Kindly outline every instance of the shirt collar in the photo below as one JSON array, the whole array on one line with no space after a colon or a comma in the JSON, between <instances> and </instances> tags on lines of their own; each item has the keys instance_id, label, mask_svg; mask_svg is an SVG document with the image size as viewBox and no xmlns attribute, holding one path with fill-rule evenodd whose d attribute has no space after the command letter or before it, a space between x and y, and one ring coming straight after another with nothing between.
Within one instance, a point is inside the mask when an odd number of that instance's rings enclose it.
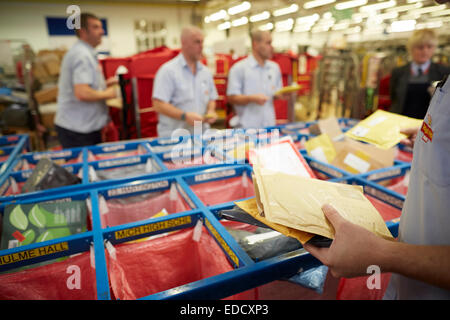
<instances>
[{"instance_id":1,"label":"shirt collar","mask_svg":"<svg viewBox=\"0 0 450 320\"><path fill-rule=\"evenodd\" d=\"M183 54L180 52L178 56L178 58L180 65L184 68L189 68L189 67ZM201 70L204 66L200 61L197 61L196 64L196 68L197 72Z\"/></svg>"},{"instance_id":2,"label":"shirt collar","mask_svg":"<svg viewBox=\"0 0 450 320\"><path fill-rule=\"evenodd\" d=\"M253 67L258 67L265 68L269 65L267 65L267 61L265 61L263 66L261 66L253 55L254 54L250 54L249 56L250 66Z\"/></svg>"},{"instance_id":3,"label":"shirt collar","mask_svg":"<svg viewBox=\"0 0 450 320\"><path fill-rule=\"evenodd\" d=\"M429 60L423 64L420 65L416 63L413 61L411 64L412 71L415 76L416 74L417 76L419 67L421 68L423 73L428 69L431 63L431 61Z\"/></svg>"},{"instance_id":4,"label":"shirt collar","mask_svg":"<svg viewBox=\"0 0 450 320\"><path fill-rule=\"evenodd\" d=\"M79 43L87 48L94 58L97 58L97 53L95 49L89 44L86 42L80 39L78 41Z\"/></svg>"}]
</instances>

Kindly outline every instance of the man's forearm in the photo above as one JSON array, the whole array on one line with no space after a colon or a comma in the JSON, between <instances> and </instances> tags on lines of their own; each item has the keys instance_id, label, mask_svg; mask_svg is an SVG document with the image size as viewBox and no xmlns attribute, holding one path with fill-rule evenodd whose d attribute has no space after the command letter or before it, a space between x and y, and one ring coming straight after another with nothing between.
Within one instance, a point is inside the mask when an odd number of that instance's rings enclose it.
<instances>
[{"instance_id":1,"label":"man's forearm","mask_svg":"<svg viewBox=\"0 0 450 320\"><path fill-rule=\"evenodd\" d=\"M232 96L227 96L228 102L234 105L246 105L253 102L252 97L249 95L230 95Z\"/></svg>"},{"instance_id":2,"label":"man's forearm","mask_svg":"<svg viewBox=\"0 0 450 320\"><path fill-rule=\"evenodd\" d=\"M208 103L207 108L207 113L214 113L216 109L216 102L213 100L212 100Z\"/></svg>"},{"instance_id":3,"label":"man's forearm","mask_svg":"<svg viewBox=\"0 0 450 320\"><path fill-rule=\"evenodd\" d=\"M153 99L152 102L153 102L153 106L157 112L174 119L180 120L183 113L183 110L180 109L176 107L171 104L157 99Z\"/></svg>"},{"instance_id":4,"label":"man's forearm","mask_svg":"<svg viewBox=\"0 0 450 320\"><path fill-rule=\"evenodd\" d=\"M93 89L88 85L75 85L74 90L75 95L80 101L89 102L101 101L109 99L114 97L115 96L111 90L112 89L101 90L97 90Z\"/></svg>"},{"instance_id":5,"label":"man's forearm","mask_svg":"<svg viewBox=\"0 0 450 320\"><path fill-rule=\"evenodd\" d=\"M400 274L410 278L416 279L442 288L450 290L450 246L436 246L414 245L400 242L386 241L384 248L380 253L380 267L383 272L392 272Z\"/></svg>"}]
</instances>

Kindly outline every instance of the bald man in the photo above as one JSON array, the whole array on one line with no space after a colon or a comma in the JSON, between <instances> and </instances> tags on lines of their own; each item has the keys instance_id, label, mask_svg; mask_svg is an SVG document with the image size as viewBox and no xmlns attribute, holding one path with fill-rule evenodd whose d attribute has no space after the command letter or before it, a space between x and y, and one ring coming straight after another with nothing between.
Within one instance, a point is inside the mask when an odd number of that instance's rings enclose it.
<instances>
[{"instance_id":1,"label":"bald man","mask_svg":"<svg viewBox=\"0 0 450 320\"><path fill-rule=\"evenodd\" d=\"M203 130L208 129L210 124L215 122L217 118L215 110L215 101L218 97L217 91L213 80L213 76L209 69L200 62L202 55L204 37L202 32L199 28L192 26L184 27L181 34L181 52L178 56L162 65L157 72L153 89L153 105L155 109L159 114L159 122L157 127L158 137L171 136L175 129L187 129L192 135L194 132L194 123L200 120Z\"/></svg>"},{"instance_id":2,"label":"bald man","mask_svg":"<svg viewBox=\"0 0 450 320\"><path fill-rule=\"evenodd\" d=\"M273 51L271 34L267 31L256 30L251 33L252 49L252 54L233 65L229 72L227 90L227 100L233 105L239 119L239 123L236 127L245 128L260 128L270 126L276 125L273 99L275 94L282 86L282 80L280 68L275 62L269 60L272 56Z\"/></svg>"}]
</instances>

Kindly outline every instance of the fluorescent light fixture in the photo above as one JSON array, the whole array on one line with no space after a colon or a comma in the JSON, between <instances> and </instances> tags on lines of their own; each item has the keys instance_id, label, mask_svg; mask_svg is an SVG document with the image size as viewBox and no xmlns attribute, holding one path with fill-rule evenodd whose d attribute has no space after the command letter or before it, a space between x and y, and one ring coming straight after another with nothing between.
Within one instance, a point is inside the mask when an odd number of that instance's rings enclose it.
<instances>
[{"instance_id":1,"label":"fluorescent light fixture","mask_svg":"<svg viewBox=\"0 0 450 320\"><path fill-rule=\"evenodd\" d=\"M332 13L328 11L329 12L325 12L322 16L323 19L331 19L332 17Z\"/></svg>"},{"instance_id":2,"label":"fluorescent light fixture","mask_svg":"<svg viewBox=\"0 0 450 320\"><path fill-rule=\"evenodd\" d=\"M327 32L330 28L330 26L315 26L315 27L311 29L311 33L316 33Z\"/></svg>"},{"instance_id":3,"label":"fluorescent light fixture","mask_svg":"<svg viewBox=\"0 0 450 320\"><path fill-rule=\"evenodd\" d=\"M332 3L336 2L336 0L313 0L315 1L310 1L306 2L303 6L304 9L309 9L321 6Z\"/></svg>"},{"instance_id":4,"label":"fluorescent light fixture","mask_svg":"<svg viewBox=\"0 0 450 320\"><path fill-rule=\"evenodd\" d=\"M306 25L300 25L302 26L297 25L294 29L293 31L297 33L300 32L307 32L311 30L312 25L310 23L309 25L305 24Z\"/></svg>"},{"instance_id":5,"label":"fluorescent light fixture","mask_svg":"<svg viewBox=\"0 0 450 320\"><path fill-rule=\"evenodd\" d=\"M409 11L408 13L413 14L422 14L429 13L437 11L442 11L446 9L446 5L444 4L437 6L430 6L418 9L414 9Z\"/></svg>"},{"instance_id":6,"label":"fluorescent light fixture","mask_svg":"<svg viewBox=\"0 0 450 320\"><path fill-rule=\"evenodd\" d=\"M315 14L307 16L297 18L297 20L296 21L298 25L303 24L313 24L320 19L320 15L316 13Z\"/></svg>"},{"instance_id":7,"label":"fluorescent light fixture","mask_svg":"<svg viewBox=\"0 0 450 320\"><path fill-rule=\"evenodd\" d=\"M256 14L250 17L250 21L252 22L256 22L268 19L269 17L270 19L270 12L266 11L263 12L258 14Z\"/></svg>"},{"instance_id":8,"label":"fluorescent light fixture","mask_svg":"<svg viewBox=\"0 0 450 320\"><path fill-rule=\"evenodd\" d=\"M360 12L364 12L375 11L390 8L396 6L397 2L393 0L389 1L381 2L378 3L364 6L359 9Z\"/></svg>"},{"instance_id":9,"label":"fluorescent light fixture","mask_svg":"<svg viewBox=\"0 0 450 320\"><path fill-rule=\"evenodd\" d=\"M235 27L244 25L248 23L248 18L246 17L243 17L236 19L231 22L231 24L234 28Z\"/></svg>"},{"instance_id":10,"label":"fluorescent light fixture","mask_svg":"<svg viewBox=\"0 0 450 320\"><path fill-rule=\"evenodd\" d=\"M218 25L218 30L225 30L230 28L231 27L231 23L228 21L225 22Z\"/></svg>"},{"instance_id":11,"label":"fluorescent light fixture","mask_svg":"<svg viewBox=\"0 0 450 320\"><path fill-rule=\"evenodd\" d=\"M434 17L436 16L439 16L450 15L450 9L448 9L444 10L430 13L432 14L430 15Z\"/></svg>"},{"instance_id":12,"label":"fluorescent light fixture","mask_svg":"<svg viewBox=\"0 0 450 320\"><path fill-rule=\"evenodd\" d=\"M390 32L405 32L415 30L416 20L401 20L399 21L395 21L391 23L390 28Z\"/></svg>"},{"instance_id":13,"label":"fluorescent light fixture","mask_svg":"<svg viewBox=\"0 0 450 320\"><path fill-rule=\"evenodd\" d=\"M209 20L213 22L223 19L227 18L228 16L226 11L225 10L221 10L217 12L210 15L209 16Z\"/></svg>"},{"instance_id":14,"label":"fluorescent light fixture","mask_svg":"<svg viewBox=\"0 0 450 320\"><path fill-rule=\"evenodd\" d=\"M332 30L336 31L340 30L344 30L348 28L350 24L347 22L345 23L338 23L332 26Z\"/></svg>"},{"instance_id":15,"label":"fluorescent light fixture","mask_svg":"<svg viewBox=\"0 0 450 320\"><path fill-rule=\"evenodd\" d=\"M288 14L293 13L298 11L299 7L297 4L293 4L288 7L283 8L273 11L273 15L275 16L279 16Z\"/></svg>"},{"instance_id":16,"label":"fluorescent light fixture","mask_svg":"<svg viewBox=\"0 0 450 320\"><path fill-rule=\"evenodd\" d=\"M365 5L369 1L365 0L352 0L350 1L341 2L337 4L336 4L335 8L338 10L342 10L351 8Z\"/></svg>"},{"instance_id":17,"label":"fluorescent light fixture","mask_svg":"<svg viewBox=\"0 0 450 320\"><path fill-rule=\"evenodd\" d=\"M240 4L232 7L228 9L228 14L233 15L249 10L251 7L251 6L250 2L246 1L245 1Z\"/></svg>"},{"instance_id":18,"label":"fluorescent light fixture","mask_svg":"<svg viewBox=\"0 0 450 320\"><path fill-rule=\"evenodd\" d=\"M415 29L423 29L428 28L426 29L438 28L442 27L443 23L442 21L434 21L436 22L432 22L420 23L415 26Z\"/></svg>"},{"instance_id":19,"label":"fluorescent light fixture","mask_svg":"<svg viewBox=\"0 0 450 320\"><path fill-rule=\"evenodd\" d=\"M259 27L259 30L266 31L272 30L274 27L273 23L269 23L265 24Z\"/></svg>"},{"instance_id":20,"label":"fluorescent light fixture","mask_svg":"<svg viewBox=\"0 0 450 320\"><path fill-rule=\"evenodd\" d=\"M276 22L275 25L275 30L278 31L288 31L292 29L294 24L294 19L291 18L286 20Z\"/></svg>"},{"instance_id":21,"label":"fluorescent light fixture","mask_svg":"<svg viewBox=\"0 0 450 320\"><path fill-rule=\"evenodd\" d=\"M379 14L368 18L368 21L380 24L383 20L393 19L398 18L399 14L398 12L386 12L388 13Z\"/></svg>"},{"instance_id":22,"label":"fluorescent light fixture","mask_svg":"<svg viewBox=\"0 0 450 320\"><path fill-rule=\"evenodd\" d=\"M407 3L413 3L422 2L425 0L407 0Z\"/></svg>"},{"instance_id":23,"label":"fluorescent light fixture","mask_svg":"<svg viewBox=\"0 0 450 320\"><path fill-rule=\"evenodd\" d=\"M397 6L390 8L386 9L386 12L393 12L391 11L399 12L408 11L414 9L420 8L424 5L420 2L417 2L417 3L406 5L401 6Z\"/></svg>"},{"instance_id":24,"label":"fluorescent light fixture","mask_svg":"<svg viewBox=\"0 0 450 320\"><path fill-rule=\"evenodd\" d=\"M355 26L357 27L350 28L345 31L344 34L354 34L362 32L361 31L361 27L359 26Z\"/></svg>"}]
</instances>

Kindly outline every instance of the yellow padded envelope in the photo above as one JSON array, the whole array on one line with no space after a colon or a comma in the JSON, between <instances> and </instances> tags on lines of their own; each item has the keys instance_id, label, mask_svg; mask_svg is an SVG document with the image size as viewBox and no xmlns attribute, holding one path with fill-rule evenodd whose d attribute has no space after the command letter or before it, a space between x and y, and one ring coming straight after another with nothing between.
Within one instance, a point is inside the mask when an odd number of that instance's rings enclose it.
<instances>
[{"instance_id":1,"label":"yellow padded envelope","mask_svg":"<svg viewBox=\"0 0 450 320\"><path fill-rule=\"evenodd\" d=\"M275 223L298 230L334 239L334 229L324 215L321 207L325 204L330 204L346 219L388 240L393 238L384 221L378 212L364 195L362 187L331 182L291 175L272 171L267 169L261 168L256 165L254 171L258 190L265 217L270 222Z\"/></svg>"},{"instance_id":2,"label":"yellow padded envelope","mask_svg":"<svg viewBox=\"0 0 450 320\"><path fill-rule=\"evenodd\" d=\"M422 123L422 119L416 119L393 113L382 110L377 110L377 111L365 119L361 121L351 129L344 134L353 139L363 141L374 145L385 150L391 148L407 137L407 136L399 132L403 129L416 127L420 127Z\"/></svg>"},{"instance_id":3,"label":"yellow padded envelope","mask_svg":"<svg viewBox=\"0 0 450 320\"><path fill-rule=\"evenodd\" d=\"M260 216L256 200L255 198L250 199L238 202L235 202L236 205L257 220L265 224L271 228L285 235L296 239L300 241L302 245L311 239L315 235L309 233L298 230L288 227L275 223L273 223L264 218L265 217Z\"/></svg>"}]
</instances>

